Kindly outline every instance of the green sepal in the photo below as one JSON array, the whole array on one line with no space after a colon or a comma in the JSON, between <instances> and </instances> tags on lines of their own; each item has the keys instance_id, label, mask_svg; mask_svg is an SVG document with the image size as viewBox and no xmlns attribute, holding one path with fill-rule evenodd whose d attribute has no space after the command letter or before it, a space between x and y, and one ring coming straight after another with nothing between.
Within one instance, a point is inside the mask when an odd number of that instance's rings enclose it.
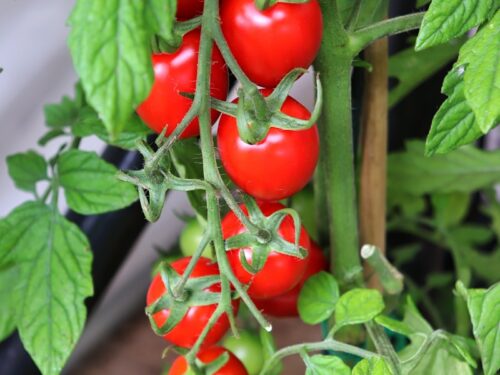
<instances>
[{"instance_id":1,"label":"green sepal","mask_svg":"<svg viewBox=\"0 0 500 375\"><path fill-rule=\"evenodd\" d=\"M301 68L295 68L288 73L279 83L270 95L267 96L266 99L269 109L274 112L279 111L288 96L288 94L295 82L301 75L307 73L307 69Z\"/></svg>"},{"instance_id":2,"label":"green sepal","mask_svg":"<svg viewBox=\"0 0 500 375\"><path fill-rule=\"evenodd\" d=\"M156 155L149 146L143 140L137 143L137 148L144 157L145 161L145 165L143 169L134 171L120 172L118 176L122 181L125 181L137 186L140 203L144 214L147 220L152 222L156 221L160 217L165 201L167 191L172 189L182 191L204 190L209 187L204 181L195 179L185 179L177 177L170 172L171 165L170 154L162 154L160 160L155 159Z\"/></svg>"},{"instance_id":3,"label":"green sepal","mask_svg":"<svg viewBox=\"0 0 500 375\"><path fill-rule=\"evenodd\" d=\"M182 319L190 308L194 306L205 306L219 303L221 297L220 293L210 292L206 289L215 284L220 282L219 275L189 278L184 286L181 296L175 297L174 290L174 286L181 282L181 277L168 263L164 262L160 269L160 276L165 287L166 291L163 295L151 304L147 306L145 310L146 314L149 318L151 325L155 333L162 336L171 331ZM153 315L161 311L169 309L169 315L165 323L160 328L154 320Z\"/></svg>"},{"instance_id":4,"label":"green sepal","mask_svg":"<svg viewBox=\"0 0 500 375\"><path fill-rule=\"evenodd\" d=\"M202 361L197 360L198 363L199 361L201 366L202 365L205 371L204 373L207 375L215 375L229 360L229 356L228 352L224 352L218 357L214 360L207 364L204 364L200 362Z\"/></svg>"},{"instance_id":5,"label":"green sepal","mask_svg":"<svg viewBox=\"0 0 500 375\"><path fill-rule=\"evenodd\" d=\"M225 240L225 247L226 251L235 249L248 248L252 247L252 257L251 262L248 262L242 250L239 255L241 264L247 272L254 274L263 268L270 252L272 251L303 259L307 256L308 250L299 245L300 234L302 229L300 218L297 212L290 208L285 208L275 212L267 218L261 211L254 199L250 196L244 195L244 201L251 221L261 229L256 233L244 232L231 237ZM294 223L295 231L294 242L292 243L284 239L278 234L279 228L286 216L291 215Z\"/></svg>"}]
</instances>

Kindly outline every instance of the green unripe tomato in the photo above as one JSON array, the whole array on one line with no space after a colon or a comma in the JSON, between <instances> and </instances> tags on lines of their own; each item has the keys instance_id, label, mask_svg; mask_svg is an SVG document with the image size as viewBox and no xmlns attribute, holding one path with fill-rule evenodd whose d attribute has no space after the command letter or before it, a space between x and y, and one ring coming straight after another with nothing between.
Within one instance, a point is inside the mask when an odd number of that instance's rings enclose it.
<instances>
[{"instance_id":1,"label":"green unripe tomato","mask_svg":"<svg viewBox=\"0 0 500 375\"><path fill-rule=\"evenodd\" d=\"M228 336L223 340L223 346L231 351L243 364L248 372L249 375L255 375L259 374L262 368L264 360L264 354L261 342L260 341L259 336L248 331L239 331L240 337Z\"/></svg>"},{"instance_id":2,"label":"green unripe tomato","mask_svg":"<svg viewBox=\"0 0 500 375\"><path fill-rule=\"evenodd\" d=\"M314 196L312 190L309 188L305 188L291 198L291 208L295 209L298 213L301 219L302 224L306 229L311 238L317 241L317 228L315 215Z\"/></svg>"},{"instance_id":3,"label":"green unripe tomato","mask_svg":"<svg viewBox=\"0 0 500 375\"><path fill-rule=\"evenodd\" d=\"M198 246L202 239L204 231L203 227L196 218L189 220L180 235L179 244L181 251L184 256L193 256ZM212 252L211 245L205 247L203 251L202 256L207 258L214 259Z\"/></svg>"}]
</instances>

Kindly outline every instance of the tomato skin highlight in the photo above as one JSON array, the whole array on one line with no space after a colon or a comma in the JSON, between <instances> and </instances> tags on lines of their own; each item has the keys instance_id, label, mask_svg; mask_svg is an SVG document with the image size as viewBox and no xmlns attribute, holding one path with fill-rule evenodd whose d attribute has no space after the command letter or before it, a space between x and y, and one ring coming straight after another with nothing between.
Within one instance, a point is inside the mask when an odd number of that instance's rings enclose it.
<instances>
[{"instance_id":1,"label":"tomato skin highlight","mask_svg":"<svg viewBox=\"0 0 500 375\"><path fill-rule=\"evenodd\" d=\"M206 324L217 307L214 303L213 305L197 306L190 307L188 311L181 321L173 329L163 336L164 339L178 346L189 348L193 346ZM227 315L223 314L209 331L202 345L204 347L212 345L222 338L229 328L229 321ZM206 258L201 257L194 268L190 278L214 275L219 275L219 270L217 264ZM152 304L167 291L159 273L153 279L147 293L147 305ZM181 276L190 262L191 257L185 257L171 263L172 268ZM169 315L169 310L165 309L154 314L153 318L158 327L162 327ZM221 288L220 283L215 283L205 290L212 292L220 292ZM238 312L239 300L232 300L234 313Z\"/></svg>"},{"instance_id":2,"label":"tomato skin highlight","mask_svg":"<svg viewBox=\"0 0 500 375\"><path fill-rule=\"evenodd\" d=\"M177 19L182 20L187 20L193 18L202 14L204 4L203 0L177 0L177 8L176 15Z\"/></svg>"},{"instance_id":3,"label":"tomato skin highlight","mask_svg":"<svg viewBox=\"0 0 500 375\"><path fill-rule=\"evenodd\" d=\"M226 351L229 355L229 359L222 368L216 371L214 375L248 375L248 373L243 365L237 357L227 349L218 346L214 346L198 351L197 358L204 363L210 363L216 359ZM188 364L183 356L179 356L173 363L167 375L184 375L188 370Z\"/></svg>"},{"instance_id":4,"label":"tomato skin highlight","mask_svg":"<svg viewBox=\"0 0 500 375\"><path fill-rule=\"evenodd\" d=\"M300 282L291 290L283 294L270 299L254 299L254 302L259 309L265 314L275 317L294 317L299 316L298 307L297 305L300 292L305 282L312 276L317 273L328 269L328 262L320 247L311 240L311 249L309 255L309 262Z\"/></svg>"},{"instance_id":5,"label":"tomato skin highlight","mask_svg":"<svg viewBox=\"0 0 500 375\"><path fill-rule=\"evenodd\" d=\"M304 259L276 252L271 250L266 262L261 270L255 274L251 274L241 264L239 252L243 251L248 262L251 264L251 257L253 250L250 246L246 248L234 249L227 251L228 260L236 277L241 283L250 285L246 293L252 298L269 298L277 296L291 290L300 280L307 267L308 259L308 255ZM246 231L243 225L231 210L222 221L222 230L224 239L228 238ZM293 243L295 238L295 228L293 220L289 215L282 222L278 230L279 235L288 241ZM276 202L257 202L260 208L265 216L269 216L276 211L285 207L281 204ZM310 250L310 238L302 226L299 239L299 244L306 249ZM247 216L248 212L244 205L240 205L242 209Z\"/></svg>"},{"instance_id":6,"label":"tomato skin highlight","mask_svg":"<svg viewBox=\"0 0 500 375\"><path fill-rule=\"evenodd\" d=\"M228 115L222 115L219 124L217 136L217 144L222 164L232 181L240 188L248 194L258 199L274 201L283 199L291 196L302 189L312 177L319 158L319 134L316 124L306 130L284 130L272 127L264 139L256 144L247 144L239 137L236 119ZM293 98L288 97L281 108L282 112L290 116L301 119L310 119L310 113L305 107ZM261 91L266 96L270 94L270 90Z\"/></svg>"},{"instance_id":7,"label":"tomato skin highlight","mask_svg":"<svg viewBox=\"0 0 500 375\"><path fill-rule=\"evenodd\" d=\"M321 10L317 0L312 0L303 4L278 3L263 11L257 9L253 0L222 0L220 9L221 25L223 33L231 50L239 65L251 81L263 87L275 87L288 72L295 68L307 68L311 65L319 50L322 37L323 24Z\"/></svg>"},{"instance_id":8,"label":"tomato skin highlight","mask_svg":"<svg viewBox=\"0 0 500 375\"><path fill-rule=\"evenodd\" d=\"M159 134L167 125L166 136L170 135L182 120L192 104L192 100L181 95L180 92L194 93L196 85L198 56L200 40L200 32L198 28L184 35L182 43L178 50L173 53L152 54L152 60L154 71L154 82L148 97L137 107L137 113L149 128ZM226 100L228 89L228 71L220 51L214 46L212 54L212 67L210 79L210 95L221 100ZM195 118L181 134L179 138L187 138L199 135L199 125L198 118ZM211 119L213 124L220 114L216 111L211 109Z\"/></svg>"}]
</instances>

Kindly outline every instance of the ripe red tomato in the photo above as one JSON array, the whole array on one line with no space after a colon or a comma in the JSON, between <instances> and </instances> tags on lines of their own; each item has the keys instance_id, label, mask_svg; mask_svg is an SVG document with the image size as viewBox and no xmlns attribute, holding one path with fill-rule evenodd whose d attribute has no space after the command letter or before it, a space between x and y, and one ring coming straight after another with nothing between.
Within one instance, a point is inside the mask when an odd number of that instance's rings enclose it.
<instances>
[{"instance_id":1,"label":"ripe red tomato","mask_svg":"<svg viewBox=\"0 0 500 375\"><path fill-rule=\"evenodd\" d=\"M278 129L271 127L266 137L256 144L247 144L239 137L236 120L233 116L223 115L220 120L217 137L218 148L223 166L234 183L248 194L262 200L279 200L289 197L302 189L312 177L318 160L319 152L319 137L316 124L308 129L295 131ZM281 109L283 113L301 119L307 119L311 116L308 110L293 98L287 97ZM264 95L268 96L271 90L262 90Z\"/></svg>"},{"instance_id":2,"label":"ripe red tomato","mask_svg":"<svg viewBox=\"0 0 500 375\"><path fill-rule=\"evenodd\" d=\"M326 270L328 266L327 261L322 251L317 244L311 241L311 247L309 255L309 262L300 282L291 290L283 294L270 299L255 299L254 301L257 307L265 313L265 314L276 317L293 317L299 315L297 305L299 295L302 287L309 277L321 271Z\"/></svg>"},{"instance_id":3,"label":"ripe red tomato","mask_svg":"<svg viewBox=\"0 0 500 375\"><path fill-rule=\"evenodd\" d=\"M179 20L187 20L202 14L203 10L203 0L177 0L177 10L176 15Z\"/></svg>"},{"instance_id":4,"label":"ripe red tomato","mask_svg":"<svg viewBox=\"0 0 500 375\"><path fill-rule=\"evenodd\" d=\"M312 0L306 3L296 4L280 2L261 12L255 7L254 0L222 0L220 12L222 30L229 46L238 63L249 79L261 86L268 87L275 87L286 74L293 69L298 67L307 68L311 65L319 50L321 41L323 28L321 11L317 0Z\"/></svg>"},{"instance_id":5,"label":"ripe red tomato","mask_svg":"<svg viewBox=\"0 0 500 375\"><path fill-rule=\"evenodd\" d=\"M181 321L173 329L163 336L168 341L175 345L188 348L193 346L206 324L217 307L214 303L213 305L197 306L190 307L188 311ZM216 323L211 329L203 342L203 346L210 346L217 342L227 331L229 327L229 323L226 313L218 319ZM218 266L209 259L201 257L197 263L190 277L193 278L220 274ZM151 283L147 295L147 305L151 304L163 295L167 291L160 274L157 274ZM171 263L172 268L181 276L190 262L191 257L185 257ZM169 310L165 309L154 314L153 319L159 327L163 326L169 315ZM215 283L205 290L212 292L220 292L221 288L220 283ZM233 308L236 314L239 306L239 299L233 302Z\"/></svg>"},{"instance_id":6,"label":"ripe red tomato","mask_svg":"<svg viewBox=\"0 0 500 375\"><path fill-rule=\"evenodd\" d=\"M228 350L221 347L215 346L198 351L197 358L204 363L209 363L215 360L225 352L229 353L229 360L224 364L225 365L213 374L216 375L248 375L248 374L245 368L238 358ZM183 375L187 373L188 369L188 364L184 357L180 355L173 363L167 375Z\"/></svg>"},{"instance_id":7,"label":"ripe red tomato","mask_svg":"<svg viewBox=\"0 0 500 375\"><path fill-rule=\"evenodd\" d=\"M159 134L167 126L166 136L170 135L181 121L191 105L192 100L181 95L179 92L194 93L196 84L197 66L198 53L200 40L200 30L196 29L186 34L179 49L173 53L153 54L152 58L155 77L151 92L144 102L137 107L137 112L146 125ZM212 66L210 81L210 95L221 100L226 100L228 88L228 71L220 52L215 46L212 53ZM199 125L196 117L179 137L186 138L199 135ZM219 114L216 110L211 110L211 116L212 124L216 120Z\"/></svg>"},{"instance_id":8,"label":"ripe red tomato","mask_svg":"<svg viewBox=\"0 0 500 375\"><path fill-rule=\"evenodd\" d=\"M227 256L232 269L236 277L241 283L250 285L247 291L250 297L255 298L270 298L285 293L297 285L306 269L308 261L308 257L302 259L271 250L266 262L261 270L254 274L248 272L241 263L240 258L240 252L241 250L250 265L253 248L247 247L248 248L235 249L227 251ZM224 239L228 238L241 233L245 231L244 226L232 211L226 215L222 221L222 230ZM295 238L295 226L292 218L288 215L282 222L278 231L279 235L289 242L294 242ZM265 216L269 216L278 210L285 208L282 204L274 202L259 202L259 206ZM306 249L310 249L310 238L302 226L299 239L299 244ZM249 214L245 206L241 205L242 210L247 214Z\"/></svg>"}]
</instances>

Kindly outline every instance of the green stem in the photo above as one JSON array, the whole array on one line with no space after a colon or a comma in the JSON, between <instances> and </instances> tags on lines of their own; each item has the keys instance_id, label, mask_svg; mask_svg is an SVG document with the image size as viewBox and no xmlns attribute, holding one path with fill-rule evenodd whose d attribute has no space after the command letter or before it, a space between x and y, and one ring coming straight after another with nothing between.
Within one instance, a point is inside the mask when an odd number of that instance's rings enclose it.
<instances>
[{"instance_id":1,"label":"green stem","mask_svg":"<svg viewBox=\"0 0 500 375\"><path fill-rule=\"evenodd\" d=\"M286 347L274 353L268 360L261 371L260 375L264 375L270 372L276 362L285 357L297 354L302 354L307 352L316 351L329 350L351 354L363 358L369 358L375 356L375 353L347 344L329 338L319 342L302 343Z\"/></svg>"},{"instance_id":2,"label":"green stem","mask_svg":"<svg viewBox=\"0 0 500 375\"><path fill-rule=\"evenodd\" d=\"M234 275L228 261L224 246L224 241L222 235L221 221L217 194L211 189L206 191L207 209L207 220L211 230L212 238L221 275L221 282L223 290L229 288L229 280L256 319L265 329L270 330L271 326L251 300L244 288ZM224 184L219 172L214 150L213 138L211 133L210 110L210 97L206 94L200 96L199 116L202 158L204 175L205 180L218 191L224 191ZM200 45L198 68L198 93L209 93L210 54L212 46L211 38L213 30L218 28L218 1L206 1L202 22L202 33ZM228 302L222 300L223 304Z\"/></svg>"},{"instance_id":3,"label":"green stem","mask_svg":"<svg viewBox=\"0 0 500 375\"><path fill-rule=\"evenodd\" d=\"M424 11L419 13L416 13L393 18L381 21L356 31L351 37L351 42L355 52L359 52L376 40L387 36L394 35L419 28L425 13Z\"/></svg>"},{"instance_id":4,"label":"green stem","mask_svg":"<svg viewBox=\"0 0 500 375\"><path fill-rule=\"evenodd\" d=\"M462 282L467 289L470 285L471 273L462 252L460 244L456 242L453 238L444 232L444 236L451 251L455 269L456 279ZM457 334L466 337L470 335L471 325L467 305L465 300L459 295L455 295L454 299L455 305L455 320L456 318L455 330Z\"/></svg>"},{"instance_id":5,"label":"green stem","mask_svg":"<svg viewBox=\"0 0 500 375\"><path fill-rule=\"evenodd\" d=\"M322 113L318 122L323 156L320 160L322 170L326 183L326 193L330 226L329 230L331 249L331 269L343 285L353 282L358 284L362 283L361 265L359 257L358 226L353 149L353 140L351 110L351 65L353 57L345 32L341 27L339 16L335 11L336 3L329 0L319 0L324 16L324 31L321 49L315 62L315 69L320 74L324 88Z\"/></svg>"},{"instance_id":6,"label":"green stem","mask_svg":"<svg viewBox=\"0 0 500 375\"><path fill-rule=\"evenodd\" d=\"M389 339L383 330L383 328L372 322L368 322L365 326L369 335L373 342L378 353L384 356L388 359L394 374L399 375L401 374L401 368L399 359Z\"/></svg>"}]
</instances>

